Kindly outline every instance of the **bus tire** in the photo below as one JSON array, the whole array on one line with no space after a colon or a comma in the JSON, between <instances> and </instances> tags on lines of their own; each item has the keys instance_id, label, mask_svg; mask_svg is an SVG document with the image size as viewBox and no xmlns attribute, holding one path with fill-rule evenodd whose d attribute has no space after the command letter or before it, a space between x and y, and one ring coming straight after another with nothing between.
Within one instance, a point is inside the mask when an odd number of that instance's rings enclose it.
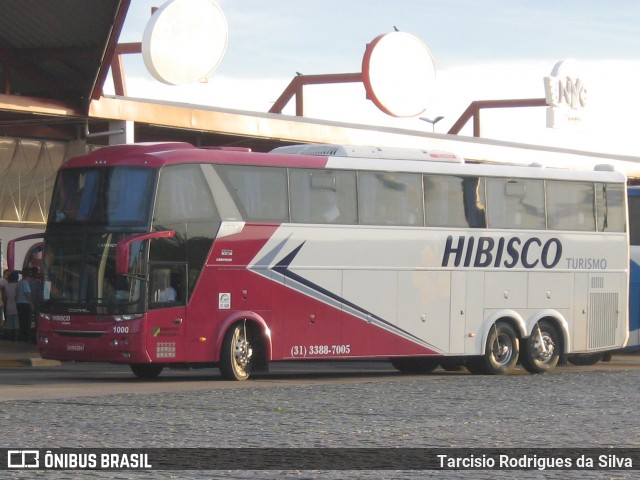
<instances>
[{"instance_id":1,"label":"bus tire","mask_svg":"<svg viewBox=\"0 0 640 480\"><path fill-rule=\"evenodd\" d=\"M599 353L577 354L570 355L567 359L569 363L578 366L590 366L594 365L604 359L604 353L600 352Z\"/></svg>"},{"instance_id":2,"label":"bus tire","mask_svg":"<svg viewBox=\"0 0 640 480\"><path fill-rule=\"evenodd\" d=\"M561 343L561 338L556 327L551 322L542 320L537 323L529 337L523 341L522 351L520 357L521 364L527 371L533 374L543 373L551 370L557 366L560 357Z\"/></svg>"},{"instance_id":3,"label":"bus tire","mask_svg":"<svg viewBox=\"0 0 640 480\"><path fill-rule=\"evenodd\" d=\"M515 331L511 325L505 322L497 322L491 326L483 356L470 358L464 364L472 374L499 375L506 374L512 371L517 363L519 355L519 340Z\"/></svg>"},{"instance_id":4,"label":"bus tire","mask_svg":"<svg viewBox=\"0 0 640 480\"><path fill-rule=\"evenodd\" d=\"M249 379L253 364L253 347L250 340L250 330L246 320L235 323L227 332L222 345L220 357L220 363L219 368L224 379L231 380L241 381Z\"/></svg>"},{"instance_id":5,"label":"bus tire","mask_svg":"<svg viewBox=\"0 0 640 480\"><path fill-rule=\"evenodd\" d=\"M485 374L486 370L484 366L484 357L480 356L476 356L472 357L467 357L464 362L464 367L472 374L476 375L480 375Z\"/></svg>"},{"instance_id":6,"label":"bus tire","mask_svg":"<svg viewBox=\"0 0 640 480\"><path fill-rule=\"evenodd\" d=\"M163 370L163 365L153 364L130 364L130 368L135 376L141 379L147 380L151 380L157 378Z\"/></svg>"},{"instance_id":7,"label":"bus tire","mask_svg":"<svg viewBox=\"0 0 640 480\"><path fill-rule=\"evenodd\" d=\"M440 367L444 370L450 372L456 372L463 371L465 368L464 364L461 360L457 359L446 359L440 361Z\"/></svg>"},{"instance_id":8,"label":"bus tire","mask_svg":"<svg viewBox=\"0 0 640 480\"><path fill-rule=\"evenodd\" d=\"M430 373L438 367L439 362L436 358L422 357L419 358L407 357L405 358L394 358L390 359L391 364L399 371L403 374L426 374Z\"/></svg>"}]
</instances>

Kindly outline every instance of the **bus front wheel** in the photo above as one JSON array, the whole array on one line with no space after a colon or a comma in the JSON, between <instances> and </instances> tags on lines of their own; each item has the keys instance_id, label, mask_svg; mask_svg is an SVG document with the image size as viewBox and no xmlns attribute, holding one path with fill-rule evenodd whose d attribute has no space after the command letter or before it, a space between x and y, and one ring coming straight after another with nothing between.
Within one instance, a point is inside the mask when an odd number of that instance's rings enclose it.
<instances>
[{"instance_id":1,"label":"bus front wheel","mask_svg":"<svg viewBox=\"0 0 640 480\"><path fill-rule=\"evenodd\" d=\"M222 345L222 349L220 357L220 370L223 377L228 380L247 380L250 375L253 363L253 347L250 342L249 327L246 320L237 323L232 326L226 334Z\"/></svg>"},{"instance_id":2,"label":"bus front wheel","mask_svg":"<svg viewBox=\"0 0 640 480\"><path fill-rule=\"evenodd\" d=\"M135 376L141 379L149 380L157 378L163 370L163 366L156 364L131 364L130 367Z\"/></svg>"},{"instance_id":3,"label":"bus front wheel","mask_svg":"<svg viewBox=\"0 0 640 480\"><path fill-rule=\"evenodd\" d=\"M470 358L464 363L468 370L473 374L497 375L509 373L515 366L518 360L519 354L519 340L515 331L512 326L505 322L498 322L492 325L488 336L484 356Z\"/></svg>"},{"instance_id":4,"label":"bus front wheel","mask_svg":"<svg viewBox=\"0 0 640 480\"><path fill-rule=\"evenodd\" d=\"M535 325L531 334L523 343L521 358L521 364L527 371L534 374L541 373L551 370L557 365L560 355L560 346L561 340L558 331L553 324L547 321L540 321Z\"/></svg>"}]
</instances>

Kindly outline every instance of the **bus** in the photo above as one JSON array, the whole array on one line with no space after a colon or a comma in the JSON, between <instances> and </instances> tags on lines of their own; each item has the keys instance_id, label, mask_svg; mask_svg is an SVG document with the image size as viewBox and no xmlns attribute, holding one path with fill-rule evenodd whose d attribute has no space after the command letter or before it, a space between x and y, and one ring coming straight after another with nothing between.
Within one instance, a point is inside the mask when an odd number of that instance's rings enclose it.
<instances>
[{"instance_id":1,"label":"bus","mask_svg":"<svg viewBox=\"0 0 640 480\"><path fill-rule=\"evenodd\" d=\"M629 229L630 241L630 282L629 305L629 339L626 349L628 351L635 351L640 350L640 186L636 185L630 185L628 189Z\"/></svg>"},{"instance_id":2,"label":"bus","mask_svg":"<svg viewBox=\"0 0 640 480\"><path fill-rule=\"evenodd\" d=\"M461 364L475 374L508 374L519 364L532 374L552 370L566 355L607 351L622 347L627 342L629 253L625 175L606 165L584 170L473 163L447 152L330 145L288 146L264 154L236 148L198 148L186 143L113 145L65 162L58 172L45 232L42 259L43 297L38 324L38 348L43 358L63 361L124 363L140 378L156 378L165 367L190 368L217 367L225 379L244 380L274 361L385 359L403 373L428 373L440 365Z\"/></svg>"}]
</instances>

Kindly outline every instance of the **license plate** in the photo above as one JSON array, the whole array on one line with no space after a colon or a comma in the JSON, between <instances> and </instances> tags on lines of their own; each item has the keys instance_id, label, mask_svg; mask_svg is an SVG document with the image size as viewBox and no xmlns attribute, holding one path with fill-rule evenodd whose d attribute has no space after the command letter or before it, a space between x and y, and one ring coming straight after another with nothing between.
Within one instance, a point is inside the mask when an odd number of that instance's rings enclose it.
<instances>
[{"instance_id":1,"label":"license plate","mask_svg":"<svg viewBox=\"0 0 640 480\"><path fill-rule=\"evenodd\" d=\"M67 346L67 351L71 351L80 352L84 351L84 344L82 343L68 343Z\"/></svg>"}]
</instances>

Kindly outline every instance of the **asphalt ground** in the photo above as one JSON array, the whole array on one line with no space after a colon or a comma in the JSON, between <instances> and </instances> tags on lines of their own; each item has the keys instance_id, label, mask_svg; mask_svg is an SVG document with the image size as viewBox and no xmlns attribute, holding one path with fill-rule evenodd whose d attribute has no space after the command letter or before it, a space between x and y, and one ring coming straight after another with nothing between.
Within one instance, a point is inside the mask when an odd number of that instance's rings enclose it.
<instances>
[{"instance_id":1,"label":"asphalt ground","mask_svg":"<svg viewBox=\"0 0 640 480\"><path fill-rule=\"evenodd\" d=\"M0 367L24 367L59 366L61 362L50 360L42 359L37 349L35 344L27 342L23 342L4 340L0 340Z\"/></svg>"},{"instance_id":2,"label":"asphalt ground","mask_svg":"<svg viewBox=\"0 0 640 480\"><path fill-rule=\"evenodd\" d=\"M281 448L382 448L385 456L413 448L487 448L501 451L511 448L528 448L533 455L546 449L640 448L640 423L637 419L640 402L640 356L616 354L610 362L587 367L565 366L543 375L530 375L520 369L510 376L481 376L437 370L434 374L422 376L401 375L384 365L301 363L274 364L272 371L245 382L223 382L215 369L208 372L166 372L144 390L135 389L139 384L123 366L92 364L0 369L0 373L23 384L36 375L55 389L54 377L65 375L74 379L78 388L71 396L60 390L56 395L0 401L0 429L3 446L15 448L219 448L258 449ZM284 478L321 479L372 478L546 478L638 478L638 470L445 470L306 470L299 465L284 463L275 470L160 470L148 472L122 471L28 471L0 472L0 476L11 478ZM33 347L16 348L22 358L33 358ZM93 390L98 382L106 389L96 394ZM240 466L247 459L236 458Z\"/></svg>"}]
</instances>

